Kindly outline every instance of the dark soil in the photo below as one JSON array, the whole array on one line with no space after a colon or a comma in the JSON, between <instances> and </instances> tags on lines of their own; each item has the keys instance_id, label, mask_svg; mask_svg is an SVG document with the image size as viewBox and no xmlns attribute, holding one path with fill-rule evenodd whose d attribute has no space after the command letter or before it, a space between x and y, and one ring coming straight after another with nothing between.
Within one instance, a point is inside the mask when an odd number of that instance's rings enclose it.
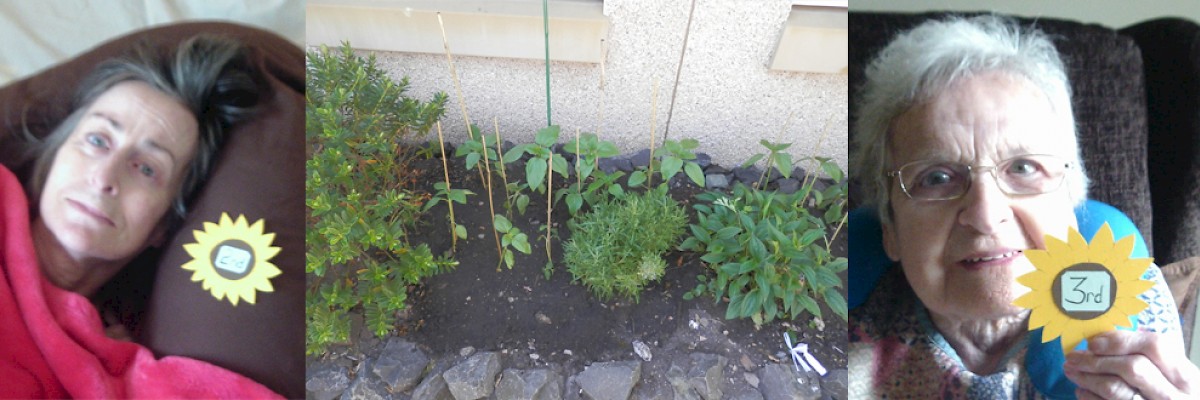
<instances>
[{"instance_id":1,"label":"dark soil","mask_svg":"<svg viewBox=\"0 0 1200 400\"><path fill-rule=\"evenodd\" d=\"M685 340L711 343L690 343L680 347L678 331L687 326L696 312L705 312L720 321L725 314L725 302L716 303L710 296L685 301L682 295L697 285L696 275L709 273L697 253L673 251L665 256L669 266L663 279L648 285L637 303L629 299L598 300L582 285L574 284L562 261L561 242L571 234L565 223L571 217L561 201L553 211L554 236L550 242L555 268L549 281L542 275L546 261L545 238L538 228L546 221L546 195L530 194L531 202L525 215L511 214L514 225L529 236L532 254L517 253L515 267L497 271L498 257L486 191L477 172L466 170L461 159L450 159L451 187L472 190L466 205L454 204L455 221L468 227L468 239L458 241L453 257L461 264L451 272L429 278L409 296L410 309L401 315L398 335L427 348L433 357L457 353L466 347L507 353L517 366L551 363L577 367L596 361L625 360L635 358L631 342L642 341L654 349L656 358L663 352L687 352L686 346L723 354L734 363L761 365L769 361L787 362L782 334L786 330L797 332L802 342L808 343L810 352L830 370L846 367L846 322L825 308L821 322L806 314L792 321L774 321L757 329L749 319L726 320L713 329L723 338L697 336ZM451 251L451 239L447 208L443 202L424 215L411 243L428 243L435 254ZM433 193L433 183L444 180L441 159L418 160L412 164L417 192ZM704 191L688 183L672 186L671 195L686 208L694 222L693 196ZM496 213L505 214L503 182L493 181ZM846 256L845 232L841 232L832 252L838 256ZM555 187L565 186L561 176L555 174ZM510 167L510 175L523 174L524 169Z\"/></svg>"}]
</instances>

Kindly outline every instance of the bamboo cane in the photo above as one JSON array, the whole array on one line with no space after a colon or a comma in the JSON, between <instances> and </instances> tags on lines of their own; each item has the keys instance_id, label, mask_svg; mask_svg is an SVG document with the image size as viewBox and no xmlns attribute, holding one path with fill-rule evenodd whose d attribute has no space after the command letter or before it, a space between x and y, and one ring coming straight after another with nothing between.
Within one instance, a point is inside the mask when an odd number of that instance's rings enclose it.
<instances>
[{"instance_id":1,"label":"bamboo cane","mask_svg":"<svg viewBox=\"0 0 1200 400\"><path fill-rule=\"evenodd\" d=\"M471 128L471 123L465 105L465 100L463 96L460 84L448 44L448 39L440 12L438 12L437 16L443 39L444 49L448 62L448 67L450 70L453 82L455 88L467 133L468 140L475 140L473 132ZM476 166L482 183L485 180L483 168ZM484 144L484 152L486 153L485 141L481 139L481 144Z\"/></svg>"},{"instance_id":2,"label":"bamboo cane","mask_svg":"<svg viewBox=\"0 0 1200 400\"><path fill-rule=\"evenodd\" d=\"M647 188L653 187L654 152L656 124L656 121L658 82L657 76L654 81L652 93L651 120L650 139L650 143L649 147L650 151L650 159L647 180ZM668 179L668 177L664 177L664 179Z\"/></svg>"},{"instance_id":3,"label":"bamboo cane","mask_svg":"<svg viewBox=\"0 0 1200 400\"><path fill-rule=\"evenodd\" d=\"M576 138L575 142L576 146L575 159L575 170L577 177L578 186L580 191L582 192L582 178L580 174L580 142L580 130L581 129L577 128L576 133Z\"/></svg>"},{"instance_id":4,"label":"bamboo cane","mask_svg":"<svg viewBox=\"0 0 1200 400\"><path fill-rule=\"evenodd\" d=\"M504 258L504 254L500 242L499 233L496 229L495 224L495 217L493 196L492 189L492 176L490 168L490 160L487 152L489 150L486 145L486 140L484 140L484 135L480 132L481 145L484 160L484 164L486 171L486 186L487 190L489 207L494 235L495 243L501 264ZM497 272L500 272L500 263L497 267ZM498 153L498 158L503 156Z\"/></svg>"},{"instance_id":5,"label":"bamboo cane","mask_svg":"<svg viewBox=\"0 0 1200 400\"><path fill-rule=\"evenodd\" d=\"M450 228L452 240L452 253L456 251L457 236L455 232L456 223L454 218L453 201L450 196L451 185L448 175L448 164L445 151L444 140L440 121L437 121L436 125L438 134L439 142L441 149L442 158L444 170L444 176L446 185L447 203L449 210L449 216L451 224Z\"/></svg>"},{"instance_id":6,"label":"bamboo cane","mask_svg":"<svg viewBox=\"0 0 1200 400\"><path fill-rule=\"evenodd\" d=\"M501 136L498 127L498 120L495 116L493 119L496 144L496 149L500 162L500 174L504 183L506 204L511 197L511 193L509 191L506 173L506 169L501 146ZM507 210L512 206L506 206L506 217L511 218L511 211Z\"/></svg>"}]
</instances>

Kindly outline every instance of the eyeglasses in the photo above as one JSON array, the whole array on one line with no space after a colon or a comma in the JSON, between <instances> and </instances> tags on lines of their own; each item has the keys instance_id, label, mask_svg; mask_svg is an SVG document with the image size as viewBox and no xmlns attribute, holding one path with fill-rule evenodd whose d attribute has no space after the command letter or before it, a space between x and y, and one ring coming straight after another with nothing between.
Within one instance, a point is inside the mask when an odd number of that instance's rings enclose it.
<instances>
[{"instance_id":1,"label":"eyeglasses","mask_svg":"<svg viewBox=\"0 0 1200 400\"><path fill-rule=\"evenodd\" d=\"M1002 192L1011 195L1033 195L1051 192L1061 187L1067 172L1071 167L1070 163L1056 156L1032 154L1017 156L1004 160L993 166L972 166L960 163L932 160L917 161L903 165L898 170L887 172L885 176L898 178L902 191L910 198L918 200L950 200L960 198L968 192L974 179L973 172L991 172Z\"/></svg>"}]
</instances>

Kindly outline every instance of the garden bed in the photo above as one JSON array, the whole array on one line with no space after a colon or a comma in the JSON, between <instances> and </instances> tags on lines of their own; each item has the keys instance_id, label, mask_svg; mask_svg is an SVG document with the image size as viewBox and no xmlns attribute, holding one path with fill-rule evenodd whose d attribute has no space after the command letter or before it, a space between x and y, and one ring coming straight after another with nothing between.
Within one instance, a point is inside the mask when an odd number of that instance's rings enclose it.
<instances>
[{"instance_id":1,"label":"garden bed","mask_svg":"<svg viewBox=\"0 0 1200 400\"><path fill-rule=\"evenodd\" d=\"M516 253L514 268L499 266L486 190L476 171L465 168L463 159L449 159L451 187L473 191L466 204L454 204L456 222L467 229L467 238L458 240L453 258L460 264L451 271L425 279L422 284L410 289L409 308L400 313L395 335L418 345L435 360L460 360L475 350L503 353L505 368L550 368L568 376L595 362L645 359L634 350L635 343L645 344L652 361L645 365L639 389L645 398L669 393L668 368L695 353L717 354L729 360L726 385L734 389L759 385L753 372L768 364L791 364L782 335L792 331L826 369L837 370L846 368L846 322L821 303L823 318L817 319L807 314L791 320L776 320L757 327L748 318L724 320L727 300L716 304L708 294L686 301L684 294L697 286L697 275L712 275L695 252L672 250L664 257L668 264L663 278L646 286L637 302L620 296L607 301L601 301L582 285L572 282L572 276L562 264L562 243L571 237L566 222L570 217L562 201L553 211L556 234L551 241L555 267L549 280L543 274L546 257L544 237L538 237L538 227L544 225L546 201L535 194L524 216L513 211L512 224L529 235L530 254ZM427 243L435 255L451 251L451 237L445 201L421 215L419 228L411 232L410 243ZM350 346L333 346L324 358L356 360L345 366L353 371L360 361L376 358L386 342L364 329L361 315L351 317L355 326ZM418 159L410 166L416 193L434 193L433 183L444 180L441 158ZM669 195L687 210L690 223L696 223L695 195L705 192L680 173L671 181ZM845 234L839 235L831 249L835 256L846 257ZM493 181L497 212L503 214L504 189ZM734 172L712 164L705 171L726 172L736 181ZM567 183L555 174L554 188L565 187ZM509 165L509 173L516 176L523 168Z\"/></svg>"},{"instance_id":2,"label":"garden bed","mask_svg":"<svg viewBox=\"0 0 1200 400\"><path fill-rule=\"evenodd\" d=\"M319 399L350 398L446 399L453 390L455 398L502 398L578 398L647 399L670 398L815 398L823 394L844 399L846 385L845 258L845 183L807 179L781 143L759 142L769 151L752 159L764 161L775 173L711 165L694 140L647 139L659 147L622 157L614 144L587 133L560 138L558 126L538 130L534 142L497 150L501 132L473 129L457 151L439 147L447 96L439 92L426 102L403 97L408 81L392 82L368 59L357 58L347 43L336 54L325 48L308 54L306 239L308 396ZM784 338L789 331L831 373L823 378L797 373ZM756 183L761 178L769 192L734 186L730 198L712 194L691 182L727 189L730 182ZM842 180L842 171L829 160L816 159L831 180ZM779 180L774 165L793 175ZM546 186L556 199L549 211ZM805 196L777 195L799 190Z\"/></svg>"}]
</instances>

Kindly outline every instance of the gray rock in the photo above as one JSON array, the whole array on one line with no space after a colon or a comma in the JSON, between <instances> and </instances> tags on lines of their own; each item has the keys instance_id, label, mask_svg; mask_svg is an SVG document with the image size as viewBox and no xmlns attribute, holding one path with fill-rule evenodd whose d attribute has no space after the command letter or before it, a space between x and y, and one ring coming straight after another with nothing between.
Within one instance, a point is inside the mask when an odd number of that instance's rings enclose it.
<instances>
[{"instance_id":1,"label":"gray rock","mask_svg":"<svg viewBox=\"0 0 1200 400\"><path fill-rule=\"evenodd\" d=\"M798 190L800 186L800 182L792 177L788 179L782 179L777 181L778 188L778 192L782 194L790 194L794 193Z\"/></svg>"},{"instance_id":2,"label":"gray rock","mask_svg":"<svg viewBox=\"0 0 1200 400\"><path fill-rule=\"evenodd\" d=\"M667 378L675 392L674 400L715 400L724 398L721 386L724 379L724 369L728 360L718 355L703 353L693 353L686 359L673 361L667 373Z\"/></svg>"},{"instance_id":3,"label":"gray rock","mask_svg":"<svg viewBox=\"0 0 1200 400\"><path fill-rule=\"evenodd\" d=\"M796 372L793 366L773 363L765 366L758 374L761 381L759 389L765 400L815 400L820 398L821 394L819 384L814 386L808 379L803 379L800 373Z\"/></svg>"},{"instance_id":4,"label":"gray rock","mask_svg":"<svg viewBox=\"0 0 1200 400\"><path fill-rule=\"evenodd\" d=\"M730 400L764 400L763 395L758 391L752 388L740 388L742 389L732 391L729 397Z\"/></svg>"},{"instance_id":5,"label":"gray rock","mask_svg":"<svg viewBox=\"0 0 1200 400\"><path fill-rule=\"evenodd\" d=\"M831 179L827 178L819 178L814 182L813 187L813 191L823 191L830 187L836 183Z\"/></svg>"},{"instance_id":6,"label":"gray rock","mask_svg":"<svg viewBox=\"0 0 1200 400\"><path fill-rule=\"evenodd\" d=\"M706 174L727 174L731 171L717 164L711 164L711 165L703 169Z\"/></svg>"},{"instance_id":7,"label":"gray rock","mask_svg":"<svg viewBox=\"0 0 1200 400\"><path fill-rule=\"evenodd\" d=\"M619 170L627 172L633 171L632 164L628 159L618 158L600 158L598 168L600 170L610 174Z\"/></svg>"},{"instance_id":8,"label":"gray rock","mask_svg":"<svg viewBox=\"0 0 1200 400\"><path fill-rule=\"evenodd\" d=\"M727 363L727 358L718 355L702 353L695 353L690 356L692 362L692 366L688 373L688 383L693 388L706 400L718 400L722 398L722 394L721 383L724 378L723 370Z\"/></svg>"},{"instance_id":9,"label":"gray rock","mask_svg":"<svg viewBox=\"0 0 1200 400\"><path fill-rule=\"evenodd\" d=\"M494 398L498 400L563 400L563 393L562 376L555 372L547 369L527 370L506 369L501 375L501 381L496 385Z\"/></svg>"},{"instance_id":10,"label":"gray rock","mask_svg":"<svg viewBox=\"0 0 1200 400\"><path fill-rule=\"evenodd\" d=\"M583 390L585 397L594 400L625 400L629 399L634 386L640 381L641 373L641 361L629 361L627 362L611 362L595 363L585 368L585 370L577 375L575 379Z\"/></svg>"},{"instance_id":11,"label":"gray rock","mask_svg":"<svg viewBox=\"0 0 1200 400\"><path fill-rule=\"evenodd\" d=\"M414 344L398 338L389 339L382 352L372 366L372 372L394 391L407 391L419 382L421 377L430 362L429 358Z\"/></svg>"},{"instance_id":12,"label":"gray rock","mask_svg":"<svg viewBox=\"0 0 1200 400\"><path fill-rule=\"evenodd\" d=\"M653 354L651 351L650 347L643 342L639 341L634 341L632 344L636 354L645 361L648 362L652 360Z\"/></svg>"},{"instance_id":13,"label":"gray rock","mask_svg":"<svg viewBox=\"0 0 1200 400\"><path fill-rule=\"evenodd\" d=\"M754 166L749 166L747 167L738 167L733 170L733 174L735 179L749 186L754 184L761 178L762 174L761 170Z\"/></svg>"},{"instance_id":14,"label":"gray rock","mask_svg":"<svg viewBox=\"0 0 1200 400\"><path fill-rule=\"evenodd\" d=\"M651 384L649 376L652 376L653 372L648 371L649 367L644 367L643 374L649 377L641 381L639 385L635 386L633 393L631 395L631 400L653 400L672 399L674 391L672 387L666 382L661 380L655 384Z\"/></svg>"},{"instance_id":15,"label":"gray rock","mask_svg":"<svg viewBox=\"0 0 1200 400\"><path fill-rule=\"evenodd\" d=\"M696 153L696 159L694 160L701 168L705 168L711 165L711 156L706 153L700 152Z\"/></svg>"},{"instance_id":16,"label":"gray rock","mask_svg":"<svg viewBox=\"0 0 1200 400\"><path fill-rule=\"evenodd\" d=\"M743 376L747 383L753 388L757 389L760 383L760 381L757 375L750 373L744 373Z\"/></svg>"},{"instance_id":17,"label":"gray rock","mask_svg":"<svg viewBox=\"0 0 1200 400\"><path fill-rule=\"evenodd\" d=\"M309 367L306 382L306 397L319 400L332 400L337 398L350 386L350 380L348 376L349 370L343 366L336 365L329 363L314 363Z\"/></svg>"},{"instance_id":18,"label":"gray rock","mask_svg":"<svg viewBox=\"0 0 1200 400\"><path fill-rule=\"evenodd\" d=\"M650 149L642 149L629 157L629 161L630 161L633 168L644 168L649 166L650 162Z\"/></svg>"},{"instance_id":19,"label":"gray rock","mask_svg":"<svg viewBox=\"0 0 1200 400\"><path fill-rule=\"evenodd\" d=\"M848 372L845 368L828 372L822 379L822 387L825 394L836 400L846 400L848 397Z\"/></svg>"},{"instance_id":20,"label":"gray rock","mask_svg":"<svg viewBox=\"0 0 1200 400\"><path fill-rule=\"evenodd\" d=\"M413 391L412 400L455 400L442 374L431 374Z\"/></svg>"},{"instance_id":21,"label":"gray rock","mask_svg":"<svg viewBox=\"0 0 1200 400\"><path fill-rule=\"evenodd\" d=\"M772 166L766 178L767 182L769 183L783 178L782 173L778 168Z\"/></svg>"},{"instance_id":22,"label":"gray rock","mask_svg":"<svg viewBox=\"0 0 1200 400\"><path fill-rule=\"evenodd\" d=\"M341 397L342 400L384 400L390 398L387 390L380 382L369 380L364 376L360 376L353 381Z\"/></svg>"},{"instance_id":23,"label":"gray rock","mask_svg":"<svg viewBox=\"0 0 1200 400\"><path fill-rule=\"evenodd\" d=\"M706 188L711 189L721 189L728 188L729 184L728 177L723 174L706 174Z\"/></svg>"},{"instance_id":24,"label":"gray rock","mask_svg":"<svg viewBox=\"0 0 1200 400\"><path fill-rule=\"evenodd\" d=\"M496 375L500 372L500 356L494 352L481 352L472 356L465 361L449 369L442 375L451 392L456 400L473 400L483 398L492 394Z\"/></svg>"},{"instance_id":25,"label":"gray rock","mask_svg":"<svg viewBox=\"0 0 1200 400\"><path fill-rule=\"evenodd\" d=\"M799 166L796 166L793 170L791 176L792 178L796 179L801 180L805 177L807 173L805 169Z\"/></svg>"},{"instance_id":26,"label":"gray rock","mask_svg":"<svg viewBox=\"0 0 1200 400\"><path fill-rule=\"evenodd\" d=\"M626 172L632 172L634 169L631 162L627 159L617 160L617 166L619 170Z\"/></svg>"},{"instance_id":27,"label":"gray rock","mask_svg":"<svg viewBox=\"0 0 1200 400\"><path fill-rule=\"evenodd\" d=\"M669 376L668 379L674 391L673 400L701 400L701 396L691 386L685 377L679 376Z\"/></svg>"}]
</instances>

